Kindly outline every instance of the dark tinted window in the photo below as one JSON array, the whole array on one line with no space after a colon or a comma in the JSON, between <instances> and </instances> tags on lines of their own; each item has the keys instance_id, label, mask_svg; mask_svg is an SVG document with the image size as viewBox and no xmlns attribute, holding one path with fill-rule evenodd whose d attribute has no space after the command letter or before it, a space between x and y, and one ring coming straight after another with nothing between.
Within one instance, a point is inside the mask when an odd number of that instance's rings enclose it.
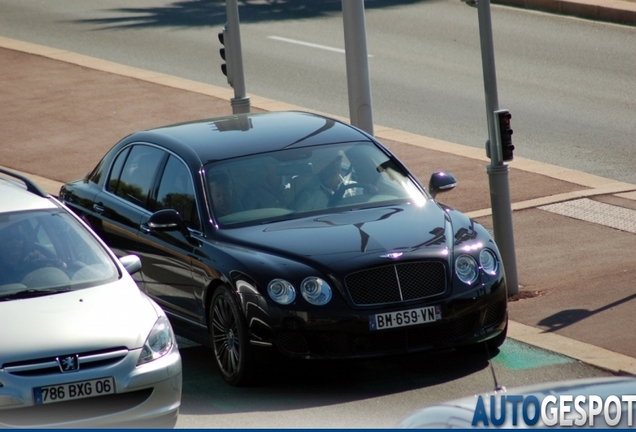
<instances>
[{"instance_id":1,"label":"dark tinted window","mask_svg":"<svg viewBox=\"0 0 636 432\"><path fill-rule=\"evenodd\" d=\"M107 190L116 194L119 183L119 179L125 162L127 157L130 150L129 146L117 155L112 168L109 180L106 186Z\"/></svg>"},{"instance_id":2,"label":"dark tinted window","mask_svg":"<svg viewBox=\"0 0 636 432\"><path fill-rule=\"evenodd\" d=\"M206 177L211 211L221 225L253 224L305 215L309 213L332 212L344 207L355 208L384 206L407 201L423 206L427 197L399 166L375 145L368 143L347 143L295 148L210 163L206 167Z\"/></svg>"},{"instance_id":3,"label":"dark tinted window","mask_svg":"<svg viewBox=\"0 0 636 432\"><path fill-rule=\"evenodd\" d=\"M189 171L182 161L173 156L170 156L167 163L159 185L156 203L154 210L169 209L174 209L179 212L189 226L194 229L199 229L199 221L194 194L194 190L192 180Z\"/></svg>"},{"instance_id":4,"label":"dark tinted window","mask_svg":"<svg viewBox=\"0 0 636 432\"><path fill-rule=\"evenodd\" d=\"M142 145L137 145L132 147L130 153L126 159L115 194L125 199L143 207L148 209L148 196L161 163L166 153L161 150L153 147Z\"/></svg>"}]
</instances>

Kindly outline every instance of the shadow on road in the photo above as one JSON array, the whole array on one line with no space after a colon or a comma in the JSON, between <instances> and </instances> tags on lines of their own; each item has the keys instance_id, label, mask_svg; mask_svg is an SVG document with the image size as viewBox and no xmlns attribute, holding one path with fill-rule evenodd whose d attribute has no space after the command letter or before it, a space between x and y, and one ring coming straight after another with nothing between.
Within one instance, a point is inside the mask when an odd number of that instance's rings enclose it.
<instances>
[{"instance_id":1,"label":"shadow on road","mask_svg":"<svg viewBox=\"0 0 636 432\"><path fill-rule=\"evenodd\" d=\"M624 298L594 310L580 309L574 309L564 310L545 318L538 322L538 325L544 327L548 327L548 329L544 331L544 333L556 331L574 324L596 314L636 299L636 294L633 294Z\"/></svg>"},{"instance_id":2,"label":"shadow on road","mask_svg":"<svg viewBox=\"0 0 636 432\"><path fill-rule=\"evenodd\" d=\"M104 9L103 13L111 13L116 16L93 19L80 20L79 23L101 25L103 29L126 28L163 27L203 27L222 26L226 21L226 6L224 0L186 0L172 2L166 6L156 7L137 7L110 9ZM247 0L238 2L241 22L257 22L278 21L290 19L305 19L340 14L342 10L342 0ZM373 9L386 8L423 2L431 0L367 0L364 2L366 10Z\"/></svg>"},{"instance_id":3,"label":"shadow on road","mask_svg":"<svg viewBox=\"0 0 636 432\"><path fill-rule=\"evenodd\" d=\"M263 367L258 383L250 387L233 387L225 383L217 370L211 349L199 346L181 350L183 362L183 388L181 414L203 415L260 411L287 411L345 403L439 385L473 374L489 367L485 355L448 352L359 361L293 361L282 359L275 364Z\"/></svg>"}]
</instances>

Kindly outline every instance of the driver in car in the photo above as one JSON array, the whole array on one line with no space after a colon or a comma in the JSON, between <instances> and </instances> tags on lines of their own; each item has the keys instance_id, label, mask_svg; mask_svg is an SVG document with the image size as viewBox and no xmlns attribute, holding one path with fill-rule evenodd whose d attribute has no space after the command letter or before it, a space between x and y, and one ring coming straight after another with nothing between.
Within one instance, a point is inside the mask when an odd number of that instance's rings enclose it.
<instances>
[{"instance_id":1,"label":"driver in car","mask_svg":"<svg viewBox=\"0 0 636 432\"><path fill-rule=\"evenodd\" d=\"M338 155L323 168L315 179L298 195L296 207L298 211L306 211L327 208L334 196L343 186L356 183L341 175L342 163L342 155ZM341 197L352 196L356 194L356 188L352 187L343 192Z\"/></svg>"}]
</instances>

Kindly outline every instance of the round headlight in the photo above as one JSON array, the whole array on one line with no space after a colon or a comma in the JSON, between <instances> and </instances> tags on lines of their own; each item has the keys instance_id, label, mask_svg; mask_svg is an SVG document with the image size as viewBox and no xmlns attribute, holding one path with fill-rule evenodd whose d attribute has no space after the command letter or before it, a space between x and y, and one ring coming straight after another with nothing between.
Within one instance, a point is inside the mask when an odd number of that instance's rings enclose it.
<instances>
[{"instance_id":1,"label":"round headlight","mask_svg":"<svg viewBox=\"0 0 636 432\"><path fill-rule=\"evenodd\" d=\"M464 254L458 257L455 262L455 270L456 274L461 281L469 285L470 285L476 281L478 274L478 268L476 260L472 256Z\"/></svg>"},{"instance_id":2,"label":"round headlight","mask_svg":"<svg viewBox=\"0 0 636 432\"><path fill-rule=\"evenodd\" d=\"M308 277L303 280L300 287L301 294L305 300L314 305L320 306L328 303L332 297L332 291L329 285L322 279L315 277Z\"/></svg>"},{"instance_id":3,"label":"round headlight","mask_svg":"<svg viewBox=\"0 0 636 432\"><path fill-rule=\"evenodd\" d=\"M498 261L493 251L487 249L483 249L480 253L479 258L481 267L483 271L494 276L497 272L498 266Z\"/></svg>"},{"instance_id":4,"label":"round headlight","mask_svg":"<svg viewBox=\"0 0 636 432\"><path fill-rule=\"evenodd\" d=\"M278 303L284 305L290 304L295 300L296 294L294 287L290 283L285 280L281 279L273 279L268 285L267 289L268 293L273 300Z\"/></svg>"}]
</instances>

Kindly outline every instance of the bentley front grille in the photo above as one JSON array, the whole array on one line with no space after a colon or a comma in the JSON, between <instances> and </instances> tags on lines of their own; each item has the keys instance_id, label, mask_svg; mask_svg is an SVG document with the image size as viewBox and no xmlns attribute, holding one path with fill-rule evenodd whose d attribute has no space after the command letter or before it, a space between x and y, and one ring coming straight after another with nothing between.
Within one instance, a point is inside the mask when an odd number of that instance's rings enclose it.
<instances>
[{"instance_id":1,"label":"bentley front grille","mask_svg":"<svg viewBox=\"0 0 636 432\"><path fill-rule=\"evenodd\" d=\"M506 300L502 300L489 306L486 312L484 326L487 327L501 323L501 322L505 317L507 307Z\"/></svg>"},{"instance_id":2,"label":"bentley front grille","mask_svg":"<svg viewBox=\"0 0 636 432\"><path fill-rule=\"evenodd\" d=\"M445 267L443 263L434 261L395 264L372 268L350 274L345 279L345 283L354 304L361 306L375 305L422 299L442 294L446 291L447 284Z\"/></svg>"}]
</instances>

